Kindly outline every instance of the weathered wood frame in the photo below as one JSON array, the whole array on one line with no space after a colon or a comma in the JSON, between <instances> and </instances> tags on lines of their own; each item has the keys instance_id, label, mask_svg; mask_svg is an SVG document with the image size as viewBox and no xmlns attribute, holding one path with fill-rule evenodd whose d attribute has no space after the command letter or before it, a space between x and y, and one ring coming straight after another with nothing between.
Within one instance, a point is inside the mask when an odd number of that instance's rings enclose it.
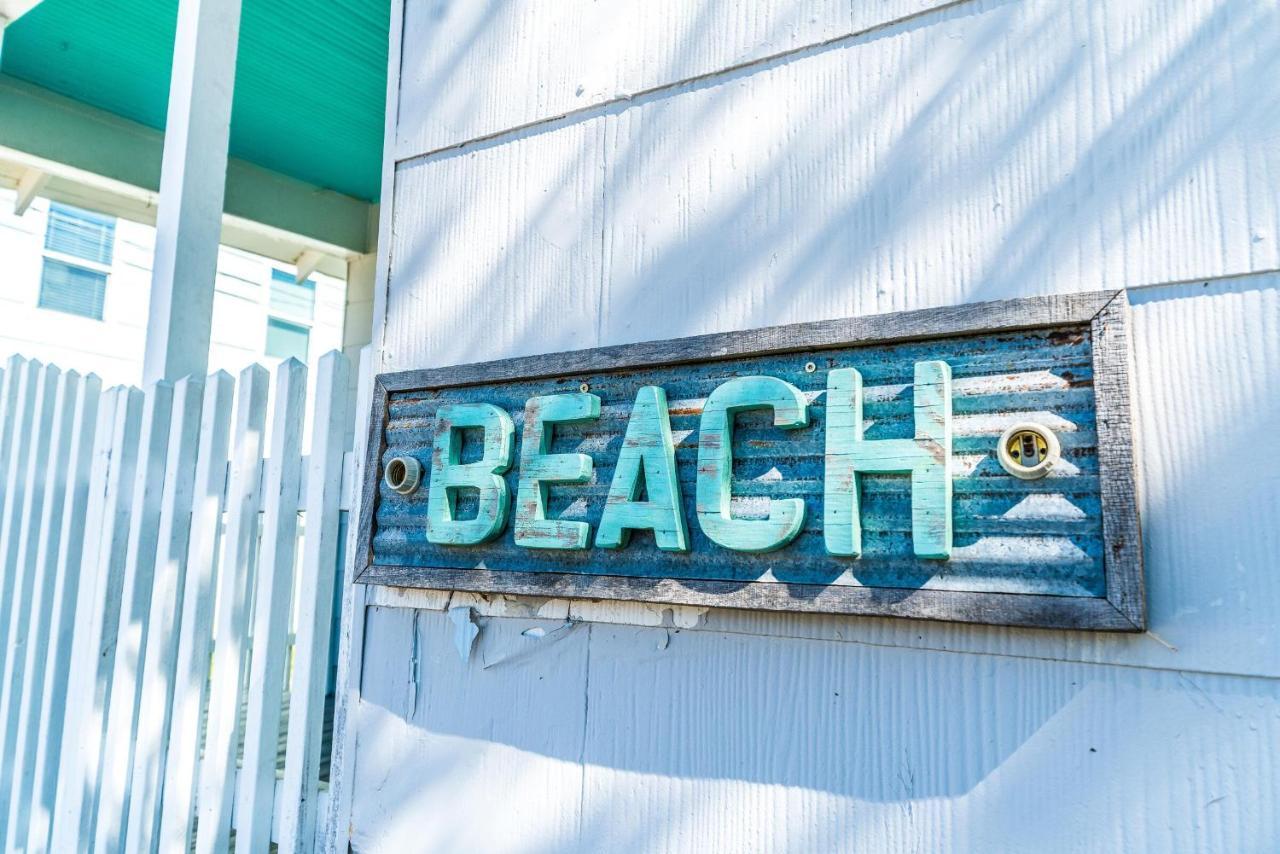
<instances>
[{"instance_id":1,"label":"weathered wood frame","mask_svg":"<svg viewBox=\"0 0 1280 854\"><path fill-rule=\"evenodd\" d=\"M360 507L356 579L358 583L540 596L630 600L672 604L899 617L1027 627L1130 631L1146 629L1142 549L1133 458L1130 403L1131 361L1127 327L1128 299L1124 289L1026 298L781 326L379 375L375 378ZM739 582L470 569L452 569L373 565L372 538L390 393L552 377L634 368L678 365L727 358L1084 324L1091 328L1102 501L1106 598L757 582L744 586Z\"/></svg>"}]
</instances>

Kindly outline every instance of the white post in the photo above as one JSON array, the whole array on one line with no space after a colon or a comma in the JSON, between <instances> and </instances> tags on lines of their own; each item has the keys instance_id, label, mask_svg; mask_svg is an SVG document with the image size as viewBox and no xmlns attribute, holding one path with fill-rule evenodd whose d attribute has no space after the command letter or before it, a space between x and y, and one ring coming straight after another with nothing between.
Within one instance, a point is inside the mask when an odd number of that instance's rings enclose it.
<instances>
[{"instance_id":1,"label":"white post","mask_svg":"<svg viewBox=\"0 0 1280 854\"><path fill-rule=\"evenodd\" d=\"M372 340L374 313L374 293L376 281L376 255L368 254L356 258L348 262L342 350L351 366L361 365L361 352ZM346 447L353 448L353 438L357 423L362 426L364 413L355 411L358 384L360 380L359 370L351 370L349 374L347 393L348 409L356 417L348 418L348 434L346 438Z\"/></svg>"},{"instance_id":2,"label":"white post","mask_svg":"<svg viewBox=\"0 0 1280 854\"><path fill-rule=\"evenodd\" d=\"M179 0L158 206L155 256L143 374L145 383L176 379L189 375L203 377L207 368L215 277L225 188L229 130L241 6L240 0Z\"/></svg>"}]
</instances>

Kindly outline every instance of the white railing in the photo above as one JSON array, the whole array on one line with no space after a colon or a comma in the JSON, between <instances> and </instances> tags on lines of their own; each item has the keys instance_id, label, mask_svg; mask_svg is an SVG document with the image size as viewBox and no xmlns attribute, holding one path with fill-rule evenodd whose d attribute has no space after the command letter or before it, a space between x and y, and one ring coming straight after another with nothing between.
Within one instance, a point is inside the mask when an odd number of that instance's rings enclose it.
<instances>
[{"instance_id":1,"label":"white railing","mask_svg":"<svg viewBox=\"0 0 1280 854\"><path fill-rule=\"evenodd\" d=\"M224 373L139 389L119 387L102 392L98 379L15 357L6 362L0 384L0 817L4 852L228 851L232 834L238 851L311 851L324 823L322 746L341 520L354 492L348 437L348 361L336 351L320 359L315 384L310 455L301 456L308 369L292 359L278 367L268 431L268 371L252 365L236 380Z\"/></svg>"}]
</instances>

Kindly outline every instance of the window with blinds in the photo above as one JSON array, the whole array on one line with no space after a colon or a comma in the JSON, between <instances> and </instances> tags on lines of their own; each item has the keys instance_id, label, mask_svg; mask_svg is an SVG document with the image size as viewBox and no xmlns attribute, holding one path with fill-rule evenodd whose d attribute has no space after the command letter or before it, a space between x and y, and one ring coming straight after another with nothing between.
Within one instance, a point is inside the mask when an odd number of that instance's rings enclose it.
<instances>
[{"instance_id":1,"label":"window with blinds","mask_svg":"<svg viewBox=\"0 0 1280 854\"><path fill-rule=\"evenodd\" d=\"M38 303L40 307L99 320L103 318L106 287L114 250L115 218L55 203L50 206L44 246L44 255Z\"/></svg>"},{"instance_id":2,"label":"window with blinds","mask_svg":"<svg viewBox=\"0 0 1280 854\"><path fill-rule=\"evenodd\" d=\"M297 282L295 276L281 270L273 269L268 303L270 315L267 320L266 355L281 358L295 358L306 363L309 347L309 334L314 315L315 295L315 283L309 279L301 283Z\"/></svg>"}]
</instances>

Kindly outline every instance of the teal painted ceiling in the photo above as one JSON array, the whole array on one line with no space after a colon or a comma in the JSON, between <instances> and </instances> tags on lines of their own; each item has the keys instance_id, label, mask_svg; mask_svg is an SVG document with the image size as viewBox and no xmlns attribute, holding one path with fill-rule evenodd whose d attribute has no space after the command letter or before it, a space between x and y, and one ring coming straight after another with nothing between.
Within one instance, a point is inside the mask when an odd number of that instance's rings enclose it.
<instances>
[{"instance_id":1,"label":"teal painted ceiling","mask_svg":"<svg viewBox=\"0 0 1280 854\"><path fill-rule=\"evenodd\" d=\"M380 184L389 12L389 0L243 0L230 138L230 155L325 188L370 201L377 200ZM156 129L164 129L178 0L45 0L5 30L1 72Z\"/></svg>"}]
</instances>

